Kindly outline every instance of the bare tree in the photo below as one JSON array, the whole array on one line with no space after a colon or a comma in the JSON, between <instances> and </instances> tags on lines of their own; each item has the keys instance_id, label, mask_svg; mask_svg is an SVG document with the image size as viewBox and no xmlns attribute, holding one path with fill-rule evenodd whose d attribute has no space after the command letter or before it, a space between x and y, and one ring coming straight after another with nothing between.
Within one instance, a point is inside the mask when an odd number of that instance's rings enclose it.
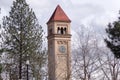
<instances>
[{"instance_id":1,"label":"bare tree","mask_svg":"<svg viewBox=\"0 0 120 80\"><path fill-rule=\"evenodd\" d=\"M72 53L73 55L73 71L72 73L73 79L78 80L95 80L98 75L94 74L96 73L100 70L98 70L99 68L98 64L96 63L98 63L98 59L97 54L98 56L97 52L98 54L98 42L96 38L96 37L95 33L94 36L91 32L93 31L90 31L86 28L82 28L78 30L80 31L75 33L77 34L74 34L78 37L76 37L73 44L74 48Z\"/></svg>"},{"instance_id":2,"label":"bare tree","mask_svg":"<svg viewBox=\"0 0 120 80\"><path fill-rule=\"evenodd\" d=\"M101 66L101 69L103 73L103 80L119 80L120 78L120 61L117 59L115 57L110 51L111 50L108 50L105 46L104 49L103 47L101 51L102 53L102 57L99 57L99 62Z\"/></svg>"}]
</instances>

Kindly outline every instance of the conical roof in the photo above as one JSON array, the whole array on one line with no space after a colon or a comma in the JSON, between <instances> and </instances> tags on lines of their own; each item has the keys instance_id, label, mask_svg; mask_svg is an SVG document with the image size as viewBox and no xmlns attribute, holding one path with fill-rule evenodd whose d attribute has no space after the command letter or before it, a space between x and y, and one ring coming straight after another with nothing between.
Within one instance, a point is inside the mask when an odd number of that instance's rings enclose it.
<instances>
[{"instance_id":1,"label":"conical roof","mask_svg":"<svg viewBox=\"0 0 120 80\"><path fill-rule=\"evenodd\" d=\"M66 22L71 22L71 21L62 9L59 5L58 5L52 15L47 23L55 21Z\"/></svg>"}]
</instances>

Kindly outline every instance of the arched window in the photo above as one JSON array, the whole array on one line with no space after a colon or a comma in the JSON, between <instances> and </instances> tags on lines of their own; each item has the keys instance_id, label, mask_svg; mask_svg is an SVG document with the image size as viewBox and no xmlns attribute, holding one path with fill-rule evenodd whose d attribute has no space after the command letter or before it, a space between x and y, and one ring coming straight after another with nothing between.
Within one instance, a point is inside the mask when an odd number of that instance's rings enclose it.
<instances>
[{"instance_id":1,"label":"arched window","mask_svg":"<svg viewBox=\"0 0 120 80\"><path fill-rule=\"evenodd\" d=\"M64 28L64 34L66 34L66 28Z\"/></svg>"},{"instance_id":2,"label":"arched window","mask_svg":"<svg viewBox=\"0 0 120 80\"><path fill-rule=\"evenodd\" d=\"M49 35L53 34L52 33L52 29L49 30Z\"/></svg>"},{"instance_id":3,"label":"arched window","mask_svg":"<svg viewBox=\"0 0 120 80\"><path fill-rule=\"evenodd\" d=\"M61 34L61 30L58 26L57 33L60 34Z\"/></svg>"},{"instance_id":4,"label":"arched window","mask_svg":"<svg viewBox=\"0 0 120 80\"><path fill-rule=\"evenodd\" d=\"M62 26L61 30L61 34L63 34L64 31Z\"/></svg>"}]
</instances>

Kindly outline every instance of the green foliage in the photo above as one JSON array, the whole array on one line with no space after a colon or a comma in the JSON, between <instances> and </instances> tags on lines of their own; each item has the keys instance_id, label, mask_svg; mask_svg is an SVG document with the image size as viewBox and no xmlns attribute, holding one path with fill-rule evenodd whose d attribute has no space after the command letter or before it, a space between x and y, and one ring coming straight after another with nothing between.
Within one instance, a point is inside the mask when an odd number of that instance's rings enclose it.
<instances>
[{"instance_id":1,"label":"green foliage","mask_svg":"<svg viewBox=\"0 0 120 80\"><path fill-rule=\"evenodd\" d=\"M23 68L26 64L26 60L29 59L30 63L35 67L39 64L34 65L34 63L41 63L40 66L39 71L44 63L44 60L46 59L42 58L46 55L44 54L43 53L43 30L41 26L40 26L36 17L35 14L32 9L30 9L28 4L27 4L25 0L15 0L17 1L13 1L13 6L11 7L11 11L9 12L9 16L4 17L3 20L3 25L2 29L3 29L1 36L3 42L1 51L8 53L10 58L13 60L11 63L12 64L10 68L11 69L12 69L16 72L12 72L16 75L19 75L19 79L23 78L22 77L22 74L24 74ZM42 61L38 62L37 62L36 57L40 57L39 59ZM16 66L15 68L12 66ZM32 66L31 69L32 71Z\"/></svg>"},{"instance_id":2,"label":"green foliage","mask_svg":"<svg viewBox=\"0 0 120 80\"><path fill-rule=\"evenodd\" d=\"M118 21L114 21L114 22L109 24L107 30L106 28L106 32L108 35L108 39L105 39L105 41L107 45L108 49L109 47L111 51L112 51L116 58L120 58L120 19L119 17Z\"/></svg>"}]
</instances>

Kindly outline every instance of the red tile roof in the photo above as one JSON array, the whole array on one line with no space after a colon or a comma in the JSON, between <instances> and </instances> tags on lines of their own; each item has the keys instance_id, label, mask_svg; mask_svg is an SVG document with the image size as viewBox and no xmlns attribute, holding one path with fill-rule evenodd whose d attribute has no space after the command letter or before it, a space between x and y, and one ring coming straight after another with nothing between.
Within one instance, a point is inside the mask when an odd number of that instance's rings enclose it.
<instances>
[{"instance_id":1,"label":"red tile roof","mask_svg":"<svg viewBox=\"0 0 120 80\"><path fill-rule=\"evenodd\" d=\"M59 5L58 5L52 15L47 23L54 21L67 22L71 22L71 21L62 9Z\"/></svg>"}]
</instances>

